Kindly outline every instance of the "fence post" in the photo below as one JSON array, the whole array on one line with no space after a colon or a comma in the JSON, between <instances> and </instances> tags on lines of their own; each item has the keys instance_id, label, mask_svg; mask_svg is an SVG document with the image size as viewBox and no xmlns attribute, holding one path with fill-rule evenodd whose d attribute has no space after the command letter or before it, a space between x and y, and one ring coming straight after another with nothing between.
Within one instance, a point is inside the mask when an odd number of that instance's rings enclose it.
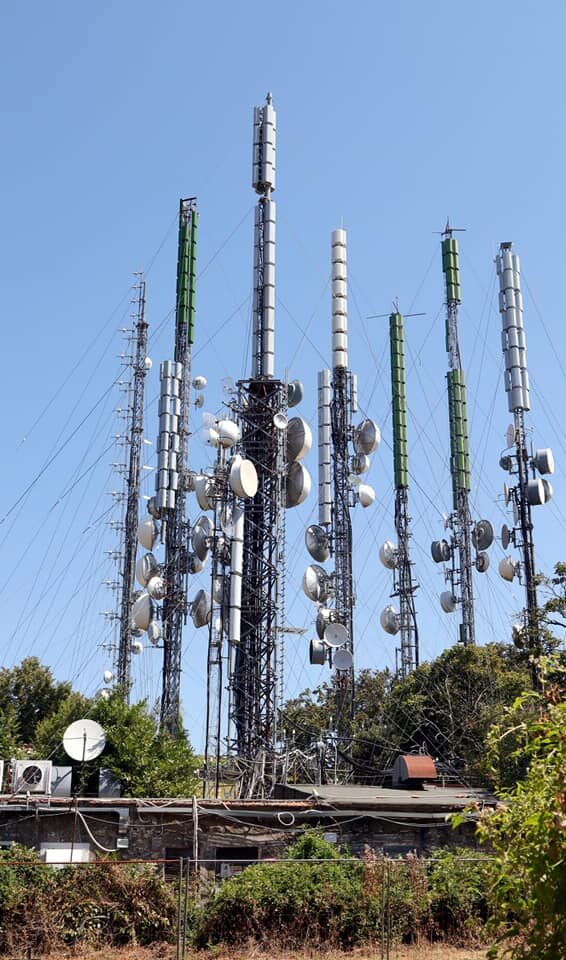
<instances>
[{"instance_id":1,"label":"fence post","mask_svg":"<svg viewBox=\"0 0 566 960\"><path fill-rule=\"evenodd\" d=\"M388 858L387 863L386 880L387 898L386 896L387 909L387 920L386 943L386 960L389 960L390 956L391 926L391 908L390 904L391 882L390 872L391 862Z\"/></svg>"},{"instance_id":2,"label":"fence post","mask_svg":"<svg viewBox=\"0 0 566 960\"><path fill-rule=\"evenodd\" d=\"M177 913L176 944L176 960L181 960L181 922L183 882L183 859L179 857L179 871L178 869L179 883Z\"/></svg>"},{"instance_id":3,"label":"fence post","mask_svg":"<svg viewBox=\"0 0 566 960\"><path fill-rule=\"evenodd\" d=\"M386 869L385 862L385 857L382 862L382 880L381 903L381 960L384 960L385 954L385 908L386 886L385 873Z\"/></svg>"},{"instance_id":4,"label":"fence post","mask_svg":"<svg viewBox=\"0 0 566 960\"><path fill-rule=\"evenodd\" d=\"M190 858L186 858L186 865L185 886L184 895L183 919L182 936L182 947L181 960L185 960L187 933L187 926L188 908L189 894L190 872Z\"/></svg>"}]
</instances>

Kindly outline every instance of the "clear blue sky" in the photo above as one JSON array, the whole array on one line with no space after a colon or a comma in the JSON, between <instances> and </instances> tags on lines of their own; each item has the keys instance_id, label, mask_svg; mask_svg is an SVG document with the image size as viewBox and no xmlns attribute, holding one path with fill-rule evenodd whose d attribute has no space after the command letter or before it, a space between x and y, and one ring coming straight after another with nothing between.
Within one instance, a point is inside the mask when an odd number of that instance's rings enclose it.
<instances>
[{"instance_id":1,"label":"clear blue sky","mask_svg":"<svg viewBox=\"0 0 566 960\"><path fill-rule=\"evenodd\" d=\"M4 462L0 486L4 514L111 384L118 368L119 338L132 271L148 267L148 317L154 331L146 436L156 438L157 361L171 354L175 267L175 220L179 196L198 195L201 214L199 266L209 264L199 284L197 348L213 337L194 363L211 381L206 406L219 407L221 377L246 373L243 345L248 330L252 240L250 169L251 109L272 89L278 114L278 369L303 378L308 392L302 413L315 425L316 371L329 356L329 231L342 223L349 230L351 365L359 373L361 402L382 426L385 440L374 458L371 478L379 497L372 511L356 511L358 666L393 665L393 644L380 630L377 616L389 597L390 579L377 560L378 545L393 531L386 321L365 321L369 314L386 312L397 295L404 310L426 311L426 317L407 321L413 513L423 656L431 657L456 639L456 621L439 612L440 573L428 558L429 541L442 533L440 513L449 508L441 270L436 235L448 216L469 231L462 236L462 345L469 379L476 511L501 525L503 475L497 464L508 419L503 391L493 257L500 240L513 240L523 262L535 442L554 446L558 466L554 502L536 513L538 565L545 570L566 557L562 467L566 458L562 302L565 143L563 46L566 12L562 4L322 2L274 4L103 2L87 5L62 2L5 6L0 77L3 117L0 285L3 317L2 417ZM34 652L89 694L98 689L108 658L99 645L109 633L101 612L112 608L112 597L100 584L113 575L104 551L112 548L113 534L100 518L111 507L112 413L120 398L109 393L0 528L3 569L3 664ZM513 612L522 605L522 589L503 584L495 569L502 550L495 546L490 571L478 587L478 629L481 641L509 635ZM196 745L201 744L206 636L187 628L182 689L186 720ZM301 533L315 507L314 498L289 518L289 622L309 627L313 609L298 591L307 559ZM288 642L288 693L317 684L328 672L308 665L307 636ZM136 660L136 690L154 699L159 686L159 653L149 650ZM192 445L195 467L207 460L197 438ZM307 463L316 472L315 450Z\"/></svg>"}]
</instances>

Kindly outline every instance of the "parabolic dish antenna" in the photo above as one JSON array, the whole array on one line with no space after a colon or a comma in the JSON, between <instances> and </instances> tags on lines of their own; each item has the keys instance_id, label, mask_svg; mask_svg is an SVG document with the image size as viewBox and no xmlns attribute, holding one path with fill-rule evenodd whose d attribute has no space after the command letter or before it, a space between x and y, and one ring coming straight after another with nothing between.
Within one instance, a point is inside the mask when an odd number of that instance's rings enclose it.
<instances>
[{"instance_id":1,"label":"parabolic dish antenna","mask_svg":"<svg viewBox=\"0 0 566 960\"><path fill-rule=\"evenodd\" d=\"M507 550L511 539L510 535L510 531L507 525L503 523L501 530L501 543L504 550Z\"/></svg>"},{"instance_id":2,"label":"parabolic dish antenna","mask_svg":"<svg viewBox=\"0 0 566 960\"><path fill-rule=\"evenodd\" d=\"M324 562L330 557L330 548L328 535L322 527L316 524L312 524L307 527L305 534L305 541L306 547L311 557L320 563Z\"/></svg>"},{"instance_id":3,"label":"parabolic dish antenna","mask_svg":"<svg viewBox=\"0 0 566 960\"><path fill-rule=\"evenodd\" d=\"M335 648L344 646L348 639L348 632L346 628L343 624L336 622L330 622L326 628L324 634L324 640L328 646Z\"/></svg>"},{"instance_id":4,"label":"parabolic dish antenna","mask_svg":"<svg viewBox=\"0 0 566 960\"><path fill-rule=\"evenodd\" d=\"M285 414L281 413L276 413L273 417L273 423L277 430L285 430L288 425L288 419Z\"/></svg>"},{"instance_id":5,"label":"parabolic dish antenna","mask_svg":"<svg viewBox=\"0 0 566 960\"><path fill-rule=\"evenodd\" d=\"M89 761L98 757L104 750L106 743L106 736L104 730L97 722L87 719L81 719L70 724L65 731L63 738L63 746L68 756L76 761Z\"/></svg>"},{"instance_id":6,"label":"parabolic dish antenna","mask_svg":"<svg viewBox=\"0 0 566 960\"><path fill-rule=\"evenodd\" d=\"M333 658L333 665L338 670L350 670L353 665L353 657L351 652L346 649L337 649Z\"/></svg>"},{"instance_id":7,"label":"parabolic dish antenna","mask_svg":"<svg viewBox=\"0 0 566 960\"><path fill-rule=\"evenodd\" d=\"M515 443L515 429L514 424L510 424L506 429L505 438L507 447L512 447Z\"/></svg>"}]
</instances>

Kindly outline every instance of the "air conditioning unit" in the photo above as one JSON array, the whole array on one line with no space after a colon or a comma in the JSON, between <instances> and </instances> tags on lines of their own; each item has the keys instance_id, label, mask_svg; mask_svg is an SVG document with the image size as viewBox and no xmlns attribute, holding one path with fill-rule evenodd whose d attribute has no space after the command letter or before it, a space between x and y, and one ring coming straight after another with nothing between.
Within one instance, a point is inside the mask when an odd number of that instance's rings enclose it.
<instances>
[{"instance_id":1,"label":"air conditioning unit","mask_svg":"<svg viewBox=\"0 0 566 960\"><path fill-rule=\"evenodd\" d=\"M48 760L35 760L12 760L12 794L25 794L29 793L40 794L50 794L52 762Z\"/></svg>"}]
</instances>

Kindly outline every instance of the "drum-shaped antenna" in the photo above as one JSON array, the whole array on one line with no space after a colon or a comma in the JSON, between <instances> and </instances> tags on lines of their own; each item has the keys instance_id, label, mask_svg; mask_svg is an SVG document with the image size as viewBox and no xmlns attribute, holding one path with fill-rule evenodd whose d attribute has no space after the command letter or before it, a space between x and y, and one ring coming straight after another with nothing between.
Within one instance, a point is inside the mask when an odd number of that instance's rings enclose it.
<instances>
[{"instance_id":1,"label":"drum-shaped antenna","mask_svg":"<svg viewBox=\"0 0 566 960\"><path fill-rule=\"evenodd\" d=\"M311 665L323 665L327 659L328 649L326 645L319 639L314 639L310 641L309 656L309 661Z\"/></svg>"},{"instance_id":2,"label":"drum-shaped antenna","mask_svg":"<svg viewBox=\"0 0 566 960\"><path fill-rule=\"evenodd\" d=\"M148 517L139 523L137 530L137 538L142 547L147 550L152 550L158 536L158 527L153 517Z\"/></svg>"},{"instance_id":3,"label":"drum-shaped antenna","mask_svg":"<svg viewBox=\"0 0 566 960\"><path fill-rule=\"evenodd\" d=\"M485 552L479 552L476 557L475 562L476 568L479 573L485 573L489 569L490 561L489 555Z\"/></svg>"},{"instance_id":4,"label":"drum-shaped antenna","mask_svg":"<svg viewBox=\"0 0 566 960\"><path fill-rule=\"evenodd\" d=\"M142 631L147 630L150 620L152 619L153 607L151 600L147 592L143 592L133 603L131 613L131 619L134 627Z\"/></svg>"},{"instance_id":5,"label":"drum-shaped antenna","mask_svg":"<svg viewBox=\"0 0 566 960\"><path fill-rule=\"evenodd\" d=\"M372 420L368 418L362 421L355 429L354 434L354 448L356 452L367 455L372 453L377 447L381 439L381 435L378 425Z\"/></svg>"},{"instance_id":6,"label":"drum-shaped antenna","mask_svg":"<svg viewBox=\"0 0 566 960\"><path fill-rule=\"evenodd\" d=\"M210 620L212 607L210 594L201 588L197 593L190 606L190 612L194 626L198 629L208 624Z\"/></svg>"},{"instance_id":7,"label":"drum-shaped antenna","mask_svg":"<svg viewBox=\"0 0 566 960\"><path fill-rule=\"evenodd\" d=\"M199 507L203 510L209 510L213 508L213 503L209 500L209 495L212 491L212 481L209 476L203 474L199 475L196 475L194 479L194 489Z\"/></svg>"},{"instance_id":8,"label":"drum-shaped antenna","mask_svg":"<svg viewBox=\"0 0 566 960\"><path fill-rule=\"evenodd\" d=\"M366 454L358 453L351 458L351 469L353 474L357 475L361 475L367 472L370 467L370 459Z\"/></svg>"},{"instance_id":9,"label":"drum-shaped antenna","mask_svg":"<svg viewBox=\"0 0 566 960\"><path fill-rule=\"evenodd\" d=\"M456 605L456 599L451 591L443 591L440 596L440 602L442 610L446 613L451 613L455 611Z\"/></svg>"},{"instance_id":10,"label":"drum-shaped antenna","mask_svg":"<svg viewBox=\"0 0 566 960\"><path fill-rule=\"evenodd\" d=\"M156 645L162 637L162 630L161 625L158 621L152 620L149 625L147 631L147 635L149 640L152 645Z\"/></svg>"},{"instance_id":11,"label":"drum-shaped antenna","mask_svg":"<svg viewBox=\"0 0 566 960\"><path fill-rule=\"evenodd\" d=\"M482 519L475 524L472 531L472 540L473 544L477 550L482 551L486 550L492 545L494 538L494 530L492 525L489 520Z\"/></svg>"},{"instance_id":12,"label":"drum-shaped antenna","mask_svg":"<svg viewBox=\"0 0 566 960\"><path fill-rule=\"evenodd\" d=\"M298 461L294 461L289 466L287 471L286 486L286 507L291 508L299 505L304 502L310 493L311 485L311 478L309 473L305 466Z\"/></svg>"},{"instance_id":13,"label":"drum-shaped antenna","mask_svg":"<svg viewBox=\"0 0 566 960\"><path fill-rule=\"evenodd\" d=\"M258 487L258 478L255 466L251 460L241 458L240 456L235 456L230 469L229 480L230 487L237 496L243 499L251 499L256 495Z\"/></svg>"},{"instance_id":14,"label":"drum-shaped antenna","mask_svg":"<svg viewBox=\"0 0 566 960\"><path fill-rule=\"evenodd\" d=\"M301 381L297 379L290 381L287 388L288 396L288 407L293 408L301 402L304 396L304 387Z\"/></svg>"},{"instance_id":15,"label":"drum-shaped antenna","mask_svg":"<svg viewBox=\"0 0 566 960\"><path fill-rule=\"evenodd\" d=\"M216 425L216 431L218 435L218 442L221 447L228 449L238 442L240 438L240 429L237 423L228 419L220 419Z\"/></svg>"},{"instance_id":16,"label":"drum-shaped antenna","mask_svg":"<svg viewBox=\"0 0 566 960\"><path fill-rule=\"evenodd\" d=\"M531 506L544 504L546 500L545 489L543 480L539 478L532 478L527 481L526 488L527 497L528 501Z\"/></svg>"},{"instance_id":17,"label":"drum-shaped antenna","mask_svg":"<svg viewBox=\"0 0 566 960\"><path fill-rule=\"evenodd\" d=\"M155 576L159 568L156 558L152 553L147 553L139 557L136 563L135 572L135 576L137 581L141 586L146 587L150 579Z\"/></svg>"},{"instance_id":18,"label":"drum-shaped antenna","mask_svg":"<svg viewBox=\"0 0 566 960\"><path fill-rule=\"evenodd\" d=\"M295 461L302 460L310 450L312 446L312 433L309 425L302 417L294 417L288 422L287 433L287 457L288 461Z\"/></svg>"},{"instance_id":19,"label":"drum-shaped antenna","mask_svg":"<svg viewBox=\"0 0 566 960\"><path fill-rule=\"evenodd\" d=\"M353 656L349 649L337 649L333 657L333 664L336 669L340 671L347 671L351 669L353 665Z\"/></svg>"},{"instance_id":20,"label":"drum-shaped antenna","mask_svg":"<svg viewBox=\"0 0 566 960\"><path fill-rule=\"evenodd\" d=\"M511 532L506 524L503 524L501 528L501 542L503 550L507 550L511 539Z\"/></svg>"},{"instance_id":21,"label":"drum-shaped antenna","mask_svg":"<svg viewBox=\"0 0 566 960\"><path fill-rule=\"evenodd\" d=\"M151 598L157 601L163 600L166 594L166 582L161 576L153 576L148 582L147 587L147 591Z\"/></svg>"},{"instance_id":22,"label":"drum-shaped antenna","mask_svg":"<svg viewBox=\"0 0 566 960\"><path fill-rule=\"evenodd\" d=\"M379 549L379 557L382 565L389 569L395 569L398 564L398 551L392 541L386 540Z\"/></svg>"},{"instance_id":23,"label":"drum-shaped antenna","mask_svg":"<svg viewBox=\"0 0 566 960\"><path fill-rule=\"evenodd\" d=\"M515 445L516 432L514 424L510 424L506 429L505 438L508 449L509 448Z\"/></svg>"},{"instance_id":24,"label":"drum-shaped antenna","mask_svg":"<svg viewBox=\"0 0 566 960\"><path fill-rule=\"evenodd\" d=\"M399 631L400 627L399 618L399 613L393 605L387 605L382 611L380 615L380 623L383 630L390 635L396 635Z\"/></svg>"},{"instance_id":25,"label":"drum-shaped antenna","mask_svg":"<svg viewBox=\"0 0 566 960\"><path fill-rule=\"evenodd\" d=\"M539 473L552 475L554 473L555 467L553 452L550 448L543 448L545 449L536 450L535 456L533 458L533 463Z\"/></svg>"},{"instance_id":26,"label":"drum-shaped antenna","mask_svg":"<svg viewBox=\"0 0 566 960\"><path fill-rule=\"evenodd\" d=\"M360 484L357 491L358 499L363 508L368 507L374 503L376 495L374 490L369 484Z\"/></svg>"},{"instance_id":27,"label":"drum-shaped antenna","mask_svg":"<svg viewBox=\"0 0 566 960\"><path fill-rule=\"evenodd\" d=\"M303 577L302 585L305 595L314 602L323 602L330 594L330 578L325 569L315 564L311 564L306 570Z\"/></svg>"},{"instance_id":28,"label":"drum-shaped antenna","mask_svg":"<svg viewBox=\"0 0 566 960\"><path fill-rule=\"evenodd\" d=\"M191 537L191 543L193 550L200 560L204 562L208 556L210 540L213 533L213 525L209 517L202 514L196 521L192 528Z\"/></svg>"},{"instance_id":29,"label":"drum-shaped antenna","mask_svg":"<svg viewBox=\"0 0 566 960\"><path fill-rule=\"evenodd\" d=\"M315 624L318 637L322 640L324 636L327 626L330 622L332 614L332 610L322 607L320 607L318 611Z\"/></svg>"},{"instance_id":30,"label":"drum-shaped antenna","mask_svg":"<svg viewBox=\"0 0 566 960\"><path fill-rule=\"evenodd\" d=\"M316 524L310 524L305 531L305 542L307 550L312 558L319 563L325 562L330 557L330 546L328 536L324 528Z\"/></svg>"},{"instance_id":31,"label":"drum-shaped antenna","mask_svg":"<svg viewBox=\"0 0 566 960\"><path fill-rule=\"evenodd\" d=\"M347 629L343 624L336 622L330 622L327 626L324 635L324 642L330 647L335 648L342 647L348 640L348 633Z\"/></svg>"},{"instance_id":32,"label":"drum-shaped antenna","mask_svg":"<svg viewBox=\"0 0 566 960\"><path fill-rule=\"evenodd\" d=\"M288 425L288 419L286 415L282 413L276 413L273 417L273 423L277 430L281 431L286 429Z\"/></svg>"},{"instance_id":33,"label":"drum-shaped antenna","mask_svg":"<svg viewBox=\"0 0 566 960\"><path fill-rule=\"evenodd\" d=\"M516 565L514 561L511 557L507 556L500 560L498 567L500 576L507 582L512 582L516 572Z\"/></svg>"},{"instance_id":34,"label":"drum-shaped antenna","mask_svg":"<svg viewBox=\"0 0 566 960\"><path fill-rule=\"evenodd\" d=\"M433 541L431 544L431 555L435 563L440 563L448 561L450 558L452 553L450 544L445 539L437 541Z\"/></svg>"}]
</instances>

